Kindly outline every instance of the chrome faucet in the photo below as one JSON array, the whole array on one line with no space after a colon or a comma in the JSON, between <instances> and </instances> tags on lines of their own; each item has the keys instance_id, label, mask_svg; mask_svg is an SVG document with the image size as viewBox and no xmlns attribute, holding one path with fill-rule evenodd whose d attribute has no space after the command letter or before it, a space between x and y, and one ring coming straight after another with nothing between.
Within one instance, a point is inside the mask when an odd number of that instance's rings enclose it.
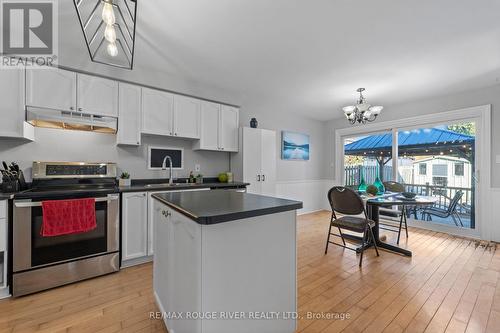
<instances>
[{"instance_id":1,"label":"chrome faucet","mask_svg":"<svg viewBox=\"0 0 500 333\"><path fill-rule=\"evenodd\" d=\"M172 158L169 156L167 154L163 160L162 165L162 170L166 170L166 162L168 159L169 163L169 185L172 185L173 183L173 170L172 166L173 166Z\"/></svg>"}]
</instances>

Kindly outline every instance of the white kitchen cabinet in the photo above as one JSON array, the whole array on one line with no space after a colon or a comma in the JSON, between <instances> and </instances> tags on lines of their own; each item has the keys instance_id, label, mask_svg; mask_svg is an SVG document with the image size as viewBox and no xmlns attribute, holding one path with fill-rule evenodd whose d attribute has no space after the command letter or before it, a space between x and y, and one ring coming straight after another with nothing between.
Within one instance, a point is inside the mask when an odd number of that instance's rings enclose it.
<instances>
[{"instance_id":1,"label":"white kitchen cabinet","mask_svg":"<svg viewBox=\"0 0 500 333\"><path fill-rule=\"evenodd\" d=\"M76 111L77 105L76 73L55 68L26 68L26 107L43 108L67 111Z\"/></svg>"},{"instance_id":2,"label":"white kitchen cabinet","mask_svg":"<svg viewBox=\"0 0 500 333\"><path fill-rule=\"evenodd\" d=\"M118 82L111 80L93 76L82 74L77 74L77 110L84 113L106 116L117 117L118 115Z\"/></svg>"},{"instance_id":3,"label":"white kitchen cabinet","mask_svg":"<svg viewBox=\"0 0 500 333\"><path fill-rule=\"evenodd\" d=\"M239 109L229 106L221 105L219 120L219 128L218 132L219 138L219 145L222 150L232 152L238 152L238 139L239 117Z\"/></svg>"},{"instance_id":4,"label":"white kitchen cabinet","mask_svg":"<svg viewBox=\"0 0 500 333\"><path fill-rule=\"evenodd\" d=\"M148 207L147 202L147 192L122 193L122 262L147 256L148 244L148 230L147 211Z\"/></svg>"},{"instance_id":5,"label":"white kitchen cabinet","mask_svg":"<svg viewBox=\"0 0 500 333\"><path fill-rule=\"evenodd\" d=\"M219 150L219 137L218 133L219 119L220 105L212 102L202 101L201 104L201 119L200 140L195 143L193 148L203 150Z\"/></svg>"},{"instance_id":6,"label":"white kitchen cabinet","mask_svg":"<svg viewBox=\"0 0 500 333\"><path fill-rule=\"evenodd\" d=\"M232 172L236 181L241 181L251 183L247 188L247 192L256 194L260 194L274 196L276 189L276 174L277 152L276 134L275 131L244 127L239 129L239 152L231 157Z\"/></svg>"},{"instance_id":7,"label":"white kitchen cabinet","mask_svg":"<svg viewBox=\"0 0 500 333\"><path fill-rule=\"evenodd\" d=\"M173 136L173 121L174 99L174 95L166 92L147 88L142 88L142 133L158 135Z\"/></svg>"},{"instance_id":8,"label":"white kitchen cabinet","mask_svg":"<svg viewBox=\"0 0 500 333\"><path fill-rule=\"evenodd\" d=\"M2 96L0 106L0 137L6 137L26 139L33 141L34 139L34 130L33 126L25 122L25 69L7 69L2 71L0 78L0 91L2 92Z\"/></svg>"},{"instance_id":9,"label":"white kitchen cabinet","mask_svg":"<svg viewBox=\"0 0 500 333\"><path fill-rule=\"evenodd\" d=\"M141 111L142 106L141 99L141 87L134 85L123 83L119 83L119 117L117 137L117 144L130 145L141 145L141 132L140 134L142 112Z\"/></svg>"},{"instance_id":10,"label":"white kitchen cabinet","mask_svg":"<svg viewBox=\"0 0 500 333\"><path fill-rule=\"evenodd\" d=\"M162 300L163 311L168 312L172 311L184 313L201 313L201 248L202 244L201 233L201 225L155 200L154 207L158 211L156 215L155 234L161 237L155 244L155 251L161 254L161 260L154 260L154 278L153 283L159 299ZM197 333L201 332L201 320L173 320L168 322L168 331Z\"/></svg>"},{"instance_id":11,"label":"white kitchen cabinet","mask_svg":"<svg viewBox=\"0 0 500 333\"><path fill-rule=\"evenodd\" d=\"M193 98L179 95L174 95L174 119L173 130L174 136L197 139L200 139L200 107L201 101Z\"/></svg>"},{"instance_id":12,"label":"white kitchen cabinet","mask_svg":"<svg viewBox=\"0 0 500 333\"><path fill-rule=\"evenodd\" d=\"M157 191L155 192L131 192L122 194L122 266L125 267L151 261L154 254L155 242L155 225L159 212L158 206L154 205L155 200L152 195L166 191ZM168 192L202 191L211 190L208 188L203 188L201 189L175 190L171 190Z\"/></svg>"},{"instance_id":13,"label":"white kitchen cabinet","mask_svg":"<svg viewBox=\"0 0 500 333\"><path fill-rule=\"evenodd\" d=\"M232 152L238 152L238 134L239 112L237 108L231 107L210 102L202 101L201 104L201 125L200 140L194 143L193 149L198 150L210 150Z\"/></svg>"}]
</instances>

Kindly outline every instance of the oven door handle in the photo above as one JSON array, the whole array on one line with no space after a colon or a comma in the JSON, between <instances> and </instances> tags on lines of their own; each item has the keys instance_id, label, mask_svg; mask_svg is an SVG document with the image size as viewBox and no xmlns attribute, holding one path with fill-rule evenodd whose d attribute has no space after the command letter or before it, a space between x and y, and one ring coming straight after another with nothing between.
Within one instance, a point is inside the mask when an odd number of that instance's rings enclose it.
<instances>
[{"instance_id":1,"label":"oven door handle","mask_svg":"<svg viewBox=\"0 0 500 333\"><path fill-rule=\"evenodd\" d=\"M32 202L28 201L24 202L22 201L18 201L20 202L14 202L15 207L21 208L38 207L42 206L42 202ZM103 202L107 201L108 202L119 199L119 196L110 196L108 197L103 197L95 198L95 202Z\"/></svg>"}]
</instances>

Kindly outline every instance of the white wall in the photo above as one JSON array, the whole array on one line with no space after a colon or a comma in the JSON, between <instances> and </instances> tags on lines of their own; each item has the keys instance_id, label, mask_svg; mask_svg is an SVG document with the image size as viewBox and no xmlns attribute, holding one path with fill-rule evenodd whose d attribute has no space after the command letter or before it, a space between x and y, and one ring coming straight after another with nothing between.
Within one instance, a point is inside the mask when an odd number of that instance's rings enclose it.
<instances>
[{"instance_id":1,"label":"white wall","mask_svg":"<svg viewBox=\"0 0 500 333\"><path fill-rule=\"evenodd\" d=\"M319 210L325 208L326 196L324 189L325 177L325 157L324 152L326 148L326 141L325 143L326 131L325 123L294 114L289 114L285 116L283 112L276 112L272 110L264 110L257 106L253 107L250 105L242 107L240 115L240 126L248 126L252 117L256 117L259 123L258 127L276 131L277 167L277 182L276 195L280 197L303 201L304 207L299 213L304 213ZM287 161L281 159L281 130L286 130L304 133L310 135L310 160L306 161Z\"/></svg>"},{"instance_id":2,"label":"white wall","mask_svg":"<svg viewBox=\"0 0 500 333\"><path fill-rule=\"evenodd\" d=\"M229 171L229 153L222 152L192 151L191 146L192 141L183 139L143 135L141 147L116 146L116 135L89 132L39 128L35 128L36 142L30 142L0 138L0 161L17 161L30 180L31 178L31 166L33 161L81 161L98 162L102 161L118 163L119 170L130 172L132 178L149 178L168 177L161 171L147 170L147 145L184 148L184 169L175 171L175 177L181 177L188 175L190 170L194 170L195 164L200 164L203 176L215 176L222 172Z\"/></svg>"}]
</instances>

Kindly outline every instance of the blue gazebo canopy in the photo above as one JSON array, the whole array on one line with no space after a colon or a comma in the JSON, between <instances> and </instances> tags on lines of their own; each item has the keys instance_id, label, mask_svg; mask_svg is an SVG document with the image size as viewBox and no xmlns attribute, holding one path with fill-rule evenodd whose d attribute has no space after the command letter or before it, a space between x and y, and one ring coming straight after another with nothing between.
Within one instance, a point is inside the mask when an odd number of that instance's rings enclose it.
<instances>
[{"instance_id":1,"label":"blue gazebo canopy","mask_svg":"<svg viewBox=\"0 0 500 333\"><path fill-rule=\"evenodd\" d=\"M444 129L436 128L431 128L427 129L422 129L398 132L398 145L399 155L415 156L430 155L438 155L441 153L448 155L457 155L461 157L470 157L475 138L474 136L459 133ZM387 133L368 136L354 142L345 145L345 155L385 156L389 157L392 151L392 133Z\"/></svg>"}]
</instances>

